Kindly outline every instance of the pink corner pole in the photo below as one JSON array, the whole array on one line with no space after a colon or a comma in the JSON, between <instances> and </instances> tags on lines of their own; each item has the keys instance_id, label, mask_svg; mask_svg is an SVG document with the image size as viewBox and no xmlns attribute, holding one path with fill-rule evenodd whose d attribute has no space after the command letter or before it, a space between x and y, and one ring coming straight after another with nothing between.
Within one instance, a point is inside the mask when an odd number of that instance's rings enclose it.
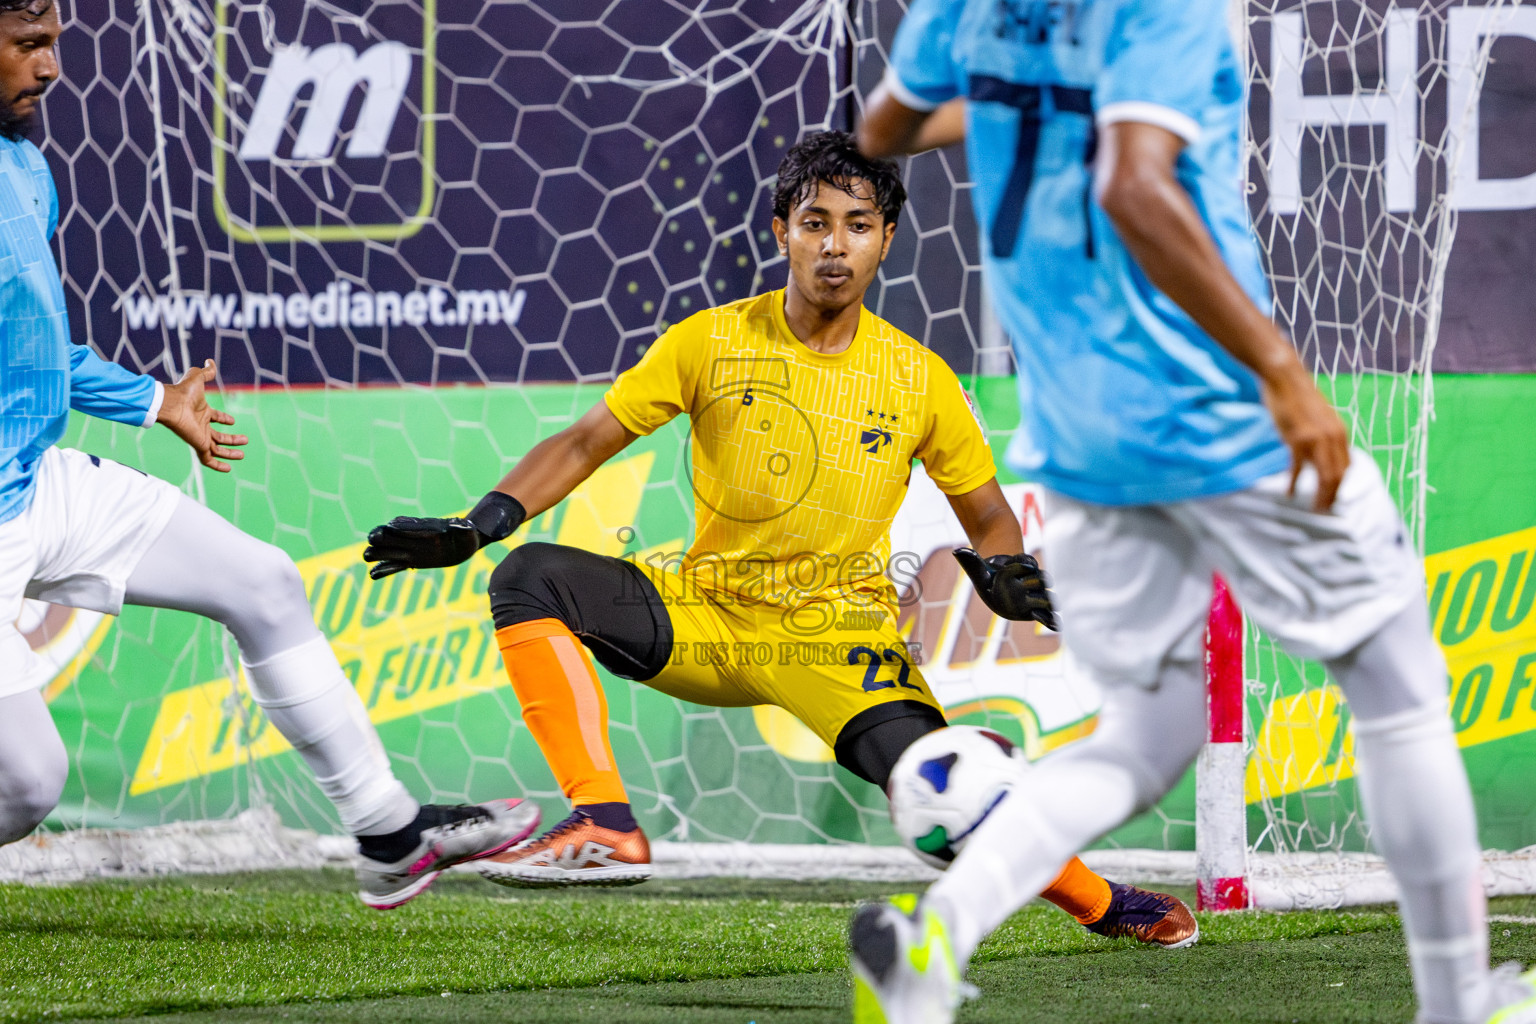
<instances>
[{"instance_id":1,"label":"pink corner pole","mask_svg":"<svg viewBox=\"0 0 1536 1024\"><path fill-rule=\"evenodd\" d=\"M1206 642L1206 661L1208 692L1208 741L1197 762L1196 797L1197 909L1219 911L1245 909L1252 903L1247 880L1246 805L1244 795L1246 756L1243 733L1244 669L1244 639L1242 615L1220 575L1213 579L1213 599L1208 618Z\"/></svg>"},{"instance_id":2,"label":"pink corner pole","mask_svg":"<svg viewBox=\"0 0 1536 1024\"><path fill-rule=\"evenodd\" d=\"M1243 739L1243 624L1242 615L1222 577L1218 575L1213 578L1213 599L1208 619L1206 653L1208 696L1209 741L1215 743L1241 743Z\"/></svg>"}]
</instances>

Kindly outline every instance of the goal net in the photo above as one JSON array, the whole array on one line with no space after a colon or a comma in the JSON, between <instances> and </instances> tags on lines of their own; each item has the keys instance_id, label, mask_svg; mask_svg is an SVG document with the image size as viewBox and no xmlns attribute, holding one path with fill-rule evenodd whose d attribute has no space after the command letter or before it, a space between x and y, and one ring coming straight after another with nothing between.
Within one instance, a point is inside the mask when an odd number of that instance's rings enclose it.
<instances>
[{"instance_id":1,"label":"goal net","mask_svg":"<svg viewBox=\"0 0 1536 1024\"><path fill-rule=\"evenodd\" d=\"M75 418L66 442L163 476L297 560L319 622L363 698L401 777L419 798L452 801L529 794L556 817L564 808L503 676L482 594L502 544L461 568L368 581L358 557L367 529L395 514L444 514L469 507L528 447L579 417L670 322L785 281L770 229L773 174L786 148L810 129L849 126L882 71L901 0L557 0L464 6L428 0L157 0L129 7L83 0L67 10L62 80L44 102L45 148L60 191L59 251L74 334L124 365L168 377L211 357L252 452L228 479L202 472L172 438ZM1455 209L1445 200L1500 13L1512 7L1310 0L1233 9L1253 88L1249 188L1282 322L1327 381L1360 443L1381 463L1422 548L1429 501L1430 368ZM178 613L129 608L119 620L32 603L22 629L58 670L46 691L73 763L65 800L37 841L0 850L0 874L31 876L243 868L242 849L264 862L316 863L346 848L304 839L337 832L335 814L246 692L232 640L215 626ZM641 821L674 871L904 873L881 794L836 767L826 746L777 709L705 709L605 675L616 754ZM1064 664L1053 635L990 617L947 553L964 535L920 471L893 538L909 586L901 621L951 719L998 727L1037 758L1091 733L1099 695ZM1351 783L1348 717L1316 668L1285 659L1256 635L1248 640L1243 801L1254 865L1350 862L1367 844ZM907 163L911 199L870 307L938 352L963 375L999 452L1017 421L1007 344L986 310L963 153L944 150ZM684 424L675 424L633 447L518 536L644 559L682 550L692 529ZM1193 876L1196 803L1192 779L1095 854L1148 876ZM1039 544L1039 497L1026 482L1007 480L1031 547ZM769 661L819 656L810 650L730 652ZM1049 20L1062 5L1015 3Z\"/></svg>"},{"instance_id":2,"label":"goal net","mask_svg":"<svg viewBox=\"0 0 1536 1024\"><path fill-rule=\"evenodd\" d=\"M60 190L59 252L74 334L126 366L171 377L209 357L218 361L223 403L254 441L231 477L203 472L171 438L75 417L66 442L163 476L296 559L318 621L363 700L403 781L418 797L446 802L528 794L558 819L564 801L525 726L501 666L483 593L503 544L458 569L368 580L359 556L367 529L397 514L448 514L468 507L536 441L571 423L670 324L710 306L782 284L786 273L770 233L772 180L783 152L808 130L847 124L855 104L851 8L761 0L630 3L578 0L464 6L428 0L169 0L132 5L83 0L68 6L60 82L44 103L44 147ZM232 640L217 626L180 613L130 608L117 620L32 603L22 627L58 670L46 691L73 762L65 798L38 841L0 850L0 873L66 878L71 872L237 868L228 835L254 832L266 863L287 862L295 829L334 835L338 822L298 759L249 697ZM880 795L833 766L830 753L797 723L770 710L699 708L606 676L615 752L640 820L659 843L886 844L894 841ZM636 444L517 536L639 558L682 551L692 529L683 422ZM969 354L964 254L951 243L949 269L936 275L933 328L909 316L912 331Z\"/></svg>"},{"instance_id":3,"label":"goal net","mask_svg":"<svg viewBox=\"0 0 1536 1024\"><path fill-rule=\"evenodd\" d=\"M1275 315L1320 377L1351 430L1354 442L1378 462L1421 553L1436 506L1430 440L1435 418L1433 366L1459 209L1477 207L1468 201L1477 170L1479 102L1493 44L1514 22L1515 3L1279 3L1257 0L1246 8L1247 61L1251 91L1249 185L1255 221L1275 295ZM1261 906L1332 906L1388 899L1393 891L1379 860L1368 855L1368 831L1353 782L1353 726L1347 705L1319 666L1288 657L1262 635L1250 630L1246 673L1247 755L1242 790L1252 851L1250 892ZM1459 646L1458 630L1477 631L1476 613L1444 598L1459 555L1450 551L1428 559L1434 626L1450 657L1452 713L1463 747L1487 741L1473 726L1488 650ZM1492 856L1486 862L1490 892L1529 891L1536 885L1536 857ZM1496 802L1496 772L1472 773L1484 805Z\"/></svg>"}]
</instances>

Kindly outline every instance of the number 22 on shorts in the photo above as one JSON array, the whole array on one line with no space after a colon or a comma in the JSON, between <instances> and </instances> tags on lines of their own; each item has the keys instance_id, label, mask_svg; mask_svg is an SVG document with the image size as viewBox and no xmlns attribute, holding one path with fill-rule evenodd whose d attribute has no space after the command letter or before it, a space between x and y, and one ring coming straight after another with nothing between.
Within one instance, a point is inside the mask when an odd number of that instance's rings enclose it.
<instances>
[{"instance_id":1,"label":"number 22 on shorts","mask_svg":"<svg viewBox=\"0 0 1536 1024\"><path fill-rule=\"evenodd\" d=\"M869 692L898 686L921 692L921 687L909 681L911 666L899 651L889 648L877 653L874 649L864 646L851 648L847 656L848 665L856 665L864 661L866 668L862 683L863 690ZM899 665L897 680L893 681L876 679L883 662Z\"/></svg>"}]
</instances>

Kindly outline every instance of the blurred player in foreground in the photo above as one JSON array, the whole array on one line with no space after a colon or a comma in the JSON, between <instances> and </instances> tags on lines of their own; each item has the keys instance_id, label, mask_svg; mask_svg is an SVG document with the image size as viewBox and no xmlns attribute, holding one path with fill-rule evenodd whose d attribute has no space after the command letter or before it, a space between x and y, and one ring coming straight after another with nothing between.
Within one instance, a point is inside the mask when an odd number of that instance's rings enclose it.
<instances>
[{"instance_id":1,"label":"blurred player in foreground","mask_svg":"<svg viewBox=\"0 0 1536 1024\"><path fill-rule=\"evenodd\" d=\"M1265 315L1269 296L1238 184L1244 87L1228 33L1225 0L1094 0L1056 5L1041 19L994 0L914 0L898 31L884 84L872 95L858 136L866 154L892 155L947 141L929 113L960 97L989 291L1015 347L1023 423L1008 454L1011 465L1047 487L1045 535L1066 646L1106 693L1096 733L1037 767L970 839L953 866L908 914L886 904L862 908L852 924L857 1021L949 1021L960 998L960 972L981 939L1038 892L1064 858L1152 804L1180 778L1203 745L1206 718L1201 639L1215 570L1222 573L1253 620L1295 654L1324 662L1352 705L1357 777L1375 842L1397 878L1421 1021L1442 1024L1536 1022L1536 993L1515 967L1490 974L1477 835L1469 787L1447 713L1445 664L1428 626L1422 569L1371 457L1350 451L1346 430L1290 344Z\"/></svg>"},{"instance_id":2,"label":"blurred player in foreground","mask_svg":"<svg viewBox=\"0 0 1536 1024\"><path fill-rule=\"evenodd\" d=\"M422 892L445 866L502 850L531 834L539 819L534 804L515 800L471 806L419 806L395 777L361 702L313 620L301 578L288 555L241 532L167 483L110 461L54 446L65 430L69 409L136 426L163 423L193 448L204 466L226 473L248 439L214 429L234 419L207 406L203 389L216 375L211 361L169 387L102 360L87 346L70 344L62 282L49 245L58 220L57 194L43 154L25 138L43 93L59 73L55 47L62 25L52 0L0 0L0 264L9 267L0 278L0 844L29 834L58 803L69 767L65 749L40 690L50 673L15 627L24 596L115 615L125 603L192 611L222 623L234 634L253 696L282 735L298 750L361 848L358 876L364 901L381 908L396 906Z\"/></svg>"},{"instance_id":3,"label":"blurred player in foreground","mask_svg":"<svg viewBox=\"0 0 1536 1024\"><path fill-rule=\"evenodd\" d=\"M466 519L398 518L370 534L374 578L399 570L457 564L554 505L626 446L683 413L689 417L697 535L678 572L552 544L528 543L515 548L492 574L489 592L503 658L526 722L573 806L572 814L542 838L481 863L485 876L510 885L633 884L651 875L648 841L634 819L609 742L606 697L579 643L612 672L685 700L712 706L779 705L813 729L849 771L883 788L898 757L913 740L947 724L897 630L889 532L917 458L947 496L975 550L961 556L987 605L1005 618L1051 620L1042 576L1023 550L1020 523L1002 496L989 447L957 378L937 356L864 309L861 303L891 243L906 194L892 162L864 160L847 133L812 134L789 151L779 169L773 228L790 267L787 288L698 313L667 331L579 422L534 447ZM1068 854L1043 894L1095 931L1169 945L1189 944L1197 935L1193 917L1177 899L1105 882ZM769 665L741 652L770 650Z\"/></svg>"}]
</instances>

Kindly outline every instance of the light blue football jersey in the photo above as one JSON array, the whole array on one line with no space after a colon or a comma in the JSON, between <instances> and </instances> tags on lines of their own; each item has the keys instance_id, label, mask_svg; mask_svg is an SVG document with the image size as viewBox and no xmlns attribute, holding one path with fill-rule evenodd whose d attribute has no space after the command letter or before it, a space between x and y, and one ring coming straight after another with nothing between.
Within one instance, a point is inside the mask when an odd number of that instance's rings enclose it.
<instances>
[{"instance_id":1,"label":"light blue football jersey","mask_svg":"<svg viewBox=\"0 0 1536 1024\"><path fill-rule=\"evenodd\" d=\"M896 36L885 81L898 100L915 109L929 109L957 96L968 96L967 151L989 295L1014 343L1022 423L1006 455L1011 468L1077 500L1116 505L1161 503L1230 492L1289 465L1289 455L1261 401L1257 379L1147 280L1092 197L1091 178L1098 128L1119 121L1147 122L1166 128L1187 141L1176 170L1235 277L1260 308L1269 310L1269 294L1241 190L1240 137L1245 94L1226 19L1227 0L913 0Z\"/></svg>"},{"instance_id":2,"label":"light blue football jersey","mask_svg":"<svg viewBox=\"0 0 1536 1024\"><path fill-rule=\"evenodd\" d=\"M33 493L36 467L44 452L62 436L70 408L123 423L146 424L157 394L156 381L103 360L87 347L70 343L63 287L50 243L58 218L57 194L45 159L33 143L0 139L0 524L25 510Z\"/></svg>"}]
</instances>

